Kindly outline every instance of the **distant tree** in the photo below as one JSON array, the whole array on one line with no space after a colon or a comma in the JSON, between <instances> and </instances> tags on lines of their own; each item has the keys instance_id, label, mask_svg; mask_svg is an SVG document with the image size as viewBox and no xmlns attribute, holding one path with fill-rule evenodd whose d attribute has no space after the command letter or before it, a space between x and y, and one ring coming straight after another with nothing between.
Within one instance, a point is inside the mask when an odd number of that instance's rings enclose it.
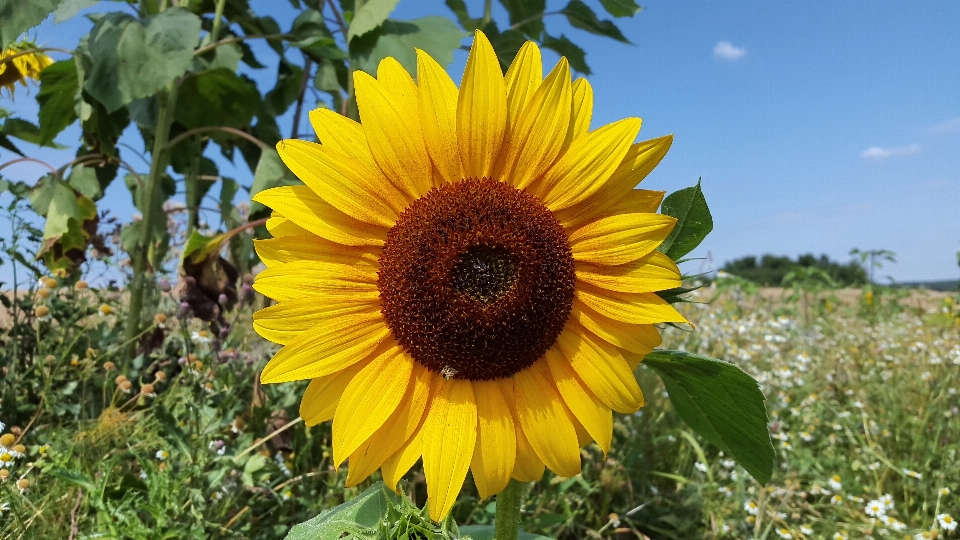
<instances>
[{"instance_id":1,"label":"distant tree","mask_svg":"<svg viewBox=\"0 0 960 540\"><path fill-rule=\"evenodd\" d=\"M756 256L749 256L725 263L722 269L729 273L765 286L783 286L785 277L791 272L799 268L814 268L822 271L840 286L853 286L865 284L867 280L867 273L855 260L845 264L830 260L825 254L817 257L812 254L802 254L794 261L790 257L766 254L758 261Z\"/></svg>"}]
</instances>

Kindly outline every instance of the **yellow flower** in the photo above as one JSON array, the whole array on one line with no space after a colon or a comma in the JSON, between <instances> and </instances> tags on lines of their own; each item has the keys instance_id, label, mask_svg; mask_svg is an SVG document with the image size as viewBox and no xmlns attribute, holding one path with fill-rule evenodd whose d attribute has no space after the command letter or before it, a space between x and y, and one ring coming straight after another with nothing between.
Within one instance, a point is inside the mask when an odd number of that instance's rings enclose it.
<instances>
[{"instance_id":1,"label":"yellow flower","mask_svg":"<svg viewBox=\"0 0 960 540\"><path fill-rule=\"evenodd\" d=\"M349 461L347 484L354 486L379 468L391 488L422 456L431 518L441 520L452 506L470 468L482 498L497 494L513 479L537 481L547 467L564 478L581 472L580 447L594 440L605 453L612 440L612 411L633 413L645 404L633 369L662 340L653 324L686 320L655 293L681 284L677 265L655 249L674 228L675 218L656 213L664 192L632 189L659 163L673 141L671 136L634 144L641 121L632 117L589 131L593 91L584 79L572 80L564 57L544 80L538 46L527 42L504 77L489 39L477 31L459 90L437 61L419 50L417 84L393 57L380 62L376 78L356 71L354 79L362 125L323 108L310 113L320 144L287 139L278 145L279 156L306 185L274 188L257 194L254 200L274 209L267 226L274 238L255 244L268 269L258 275L253 288L279 303L256 313L254 327L263 337L284 346L262 370L264 384L311 379L299 409L308 426L332 419L334 463Z\"/></svg>"},{"instance_id":2,"label":"yellow flower","mask_svg":"<svg viewBox=\"0 0 960 540\"><path fill-rule=\"evenodd\" d=\"M6 49L0 52L0 88L6 88L12 98L14 93L15 85L19 81L24 87L28 78L39 82L39 72L53 63L52 59L43 53L32 52L18 56L9 60L7 58L13 57L26 50L34 49L36 45L26 42L11 45Z\"/></svg>"}]
</instances>

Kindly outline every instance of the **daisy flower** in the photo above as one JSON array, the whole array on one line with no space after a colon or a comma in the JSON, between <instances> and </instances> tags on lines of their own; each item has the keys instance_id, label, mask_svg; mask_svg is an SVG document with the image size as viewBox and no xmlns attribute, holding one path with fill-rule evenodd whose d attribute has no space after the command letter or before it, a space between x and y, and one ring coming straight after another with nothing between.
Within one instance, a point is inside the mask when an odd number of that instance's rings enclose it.
<instances>
[{"instance_id":1,"label":"daisy flower","mask_svg":"<svg viewBox=\"0 0 960 540\"><path fill-rule=\"evenodd\" d=\"M957 527L957 522L948 514L944 514L937 515L937 520L940 526L944 529L948 531L954 531Z\"/></svg>"}]
</instances>

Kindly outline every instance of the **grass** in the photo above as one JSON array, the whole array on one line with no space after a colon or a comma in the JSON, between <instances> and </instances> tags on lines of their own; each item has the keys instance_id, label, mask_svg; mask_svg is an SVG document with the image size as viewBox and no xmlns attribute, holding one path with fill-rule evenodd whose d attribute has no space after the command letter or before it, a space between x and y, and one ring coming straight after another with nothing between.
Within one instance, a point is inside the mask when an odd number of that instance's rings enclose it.
<instances>
[{"instance_id":1,"label":"grass","mask_svg":"<svg viewBox=\"0 0 960 540\"><path fill-rule=\"evenodd\" d=\"M896 291L876 288L844 304L828 290L771 299L735 288L721 291L714 303L683 306L698 328L692 332L667 329L665 345L732 361L759 380L768 399L770 428L780 455L773 481L764 487L678 421L655 374L641 366L638 372L648 403L638 414L616 417L614 448L606 457L595 446L583 448L583 474L568 479L549 475L527 487L522 523L525 530L561 539L604 538L911 538L956 537L949 520L960 516L960 418L960 322L956 305L946 298L917 308ZM344 489L345 471L332 468L329 424L309 429L295 420L304 384L256 385L258 373L275 349L250 331L251 303L244 303L229 315L235 324L218 336L204 322L180 312L180 303L170 292L162 295L157 319L146 336L147 348L129 364L121 363L124 305L116 291L78 290L75 284L59 282L42 293L37 289L15 300L23 314L0 330L0 420L8 444L0 456L0 538L282 538L292 526L357 495L370 484ZM491 523L496 503L479 499L469 480L452 514L460 525ZM426 498L422 473L408 474L407 493L418 505ZM35 318L39 304L50 309L48 321ZM708 300L715 294L706 288L698 298Z\"/></svg>"}]
</instances>

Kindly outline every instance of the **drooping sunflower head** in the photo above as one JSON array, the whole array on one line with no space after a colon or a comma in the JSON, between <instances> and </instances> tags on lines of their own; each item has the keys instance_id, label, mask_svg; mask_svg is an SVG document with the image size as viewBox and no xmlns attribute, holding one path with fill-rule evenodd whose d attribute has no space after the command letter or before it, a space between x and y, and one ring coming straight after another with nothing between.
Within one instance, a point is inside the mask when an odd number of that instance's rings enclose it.
<instances>
[{"instance_id":1,"label":"drooping sunflower head","mask_svg":"<svg viewBox=\"0 0 960 540\"><path fill-rule=\"evenodd\" d=\"M254 326L262 336L283 346L261 373L265 383L310 379L300 411L308 426L332 419L335 464L349 461L348 484L357 484L378 469L391 487L422 457L432 518L439 520L448 513L470 469L482 498L498 493L511 479L538 480L546 467L564 477L580 472L580 447L594 441L606 452L612 440L612 411L635 412L644 402L633 371L643 356L661 342L655 323L684 322L684 318L655 292L680 285L677 265L656 250L674 227L674 218L656 213L664 193L633 189L663 158L673 138L668 136L634 144L641 120L631 117L590 131L593 93L585 79L572 80L565 58L544 78L538 46L527 42L504 76L488 38L478 31L459 89L433 58L419 50L416 82L392 57L381 62L376 78L358 71L354 79L361 124L322 108L310 113L320 144L287 139L278 145L280 156L305 185L273 188L253 197L274 211L266 226L275 238L256 242L258 253L268 268L255 279L254 288L278 303L255 314Z\"/></svg>"},{"instance_id":2,"label":"drooping sunflower head","mask_svg":"<svg viewBox=\"0 0 960 540\"><path fill-rule=\"evenodd\" d=\"M6 89L13 98L16 83L27 85L27 78L38 82L40 72L45 68L53 63L53 59L42 53L36 52L22 53L28 50L34 49L35 45L29 42L13 43L0 53L0 89Z\"/></svg>"}]
</instances>

